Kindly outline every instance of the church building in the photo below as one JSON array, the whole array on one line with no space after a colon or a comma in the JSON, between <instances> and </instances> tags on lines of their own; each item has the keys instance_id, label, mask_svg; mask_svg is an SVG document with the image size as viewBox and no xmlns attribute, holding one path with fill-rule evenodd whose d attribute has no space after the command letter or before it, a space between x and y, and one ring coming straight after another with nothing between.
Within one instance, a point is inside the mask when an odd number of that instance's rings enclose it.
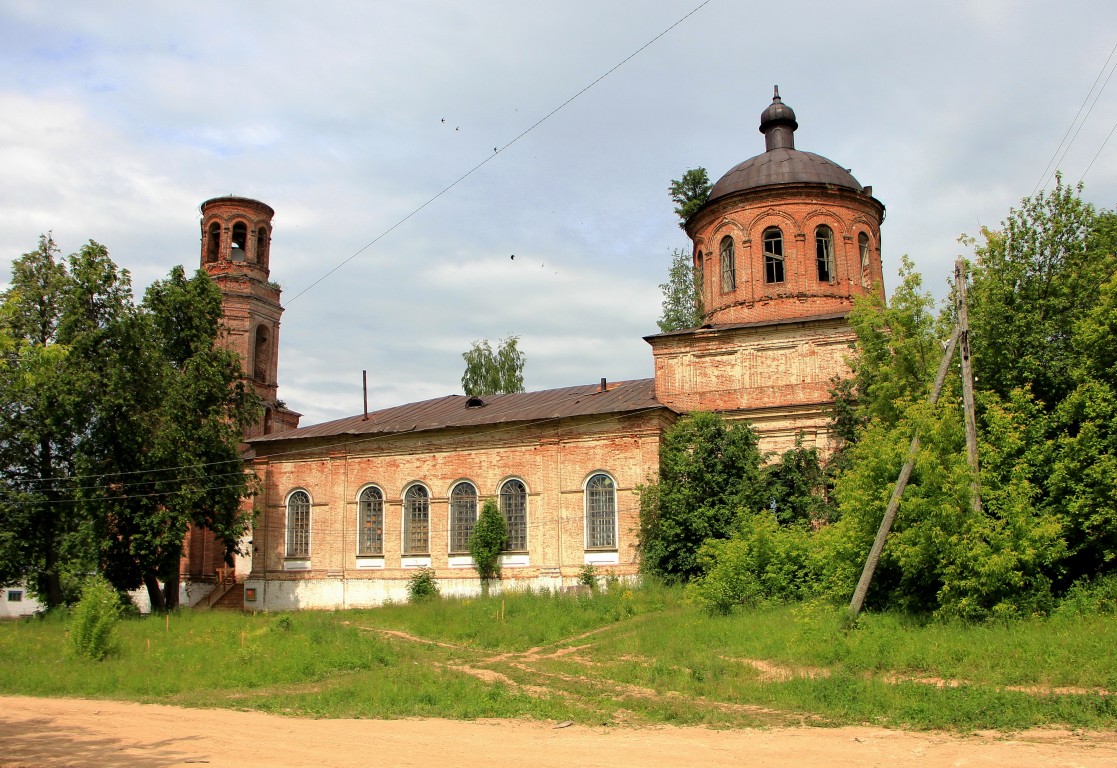
<instances>
[{"instance_id":1,"label":"church building","mask_svg":"<svg viewBox=\"0 0 1117 768\"><path fill-rule=\"evenodd\" d=\"M706 203L685 222L701 286L702 326L648 337L655 369L652 379L596 382L536 392L473 397L450 395L305 427L276 397L281 292L269 280L272 208L253 200L223 196L202 205L202 266L217 280L225 298L226 343L242 355L246 374L266 404L262 420L246 437L261 490L253 502L258 514L245 564L238 563L246 610L361 607L407 599L407 581L419 568L430 568L443 594L467 595L481 590L466 544L483 500L497 500L508 527L507 551L501 556L502 588L558 588L574 584L587 564L600 575L633 576L638 572L638 486L657 477L660 436L684 413L708 409L755 425L764 451L783 452L797 440L829 450L830 380L845 374L854 334L847 320L855 296L883 292L879 236L885 207L843 167L821 156L795 149L796 116L777 93L759 120L765 151L728 170L713 187Z\"/></svg>"}]
</instances>

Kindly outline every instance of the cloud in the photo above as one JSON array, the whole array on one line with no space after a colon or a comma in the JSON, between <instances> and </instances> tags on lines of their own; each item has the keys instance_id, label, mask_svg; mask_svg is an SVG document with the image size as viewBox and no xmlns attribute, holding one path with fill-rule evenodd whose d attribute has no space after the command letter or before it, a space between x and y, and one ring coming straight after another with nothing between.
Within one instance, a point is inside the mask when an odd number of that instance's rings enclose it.
<instances>
[{"instance_id":1,"label":"cloud","mask_svg":"<svg viewBox=\"0 0 1117 768\"><path fill-rule=\"evenodd\" d=\"M1117 8L1076 0L1053 6L957 1L924 6L876 3L709 4L529 132L523 132L695 7L695 1L528 4L508 0L479 4L227 3L201 0L188 6L132 3L111 8L9 2L0 9L0 235L5 262L34 247L39 233L51 229L66 252L95 237L134 275L138 291L179 262L193 268L199 257L198 204L216 195L237 194L261 199L276 210L271 277L283 285L286 307L280 345L280 395L310 423L360 410L360 371L368 368L376 407L458 391L462 353L474 338L521 335L529 388L651 375L651 353L641 336L653 333L671 248L684 244L665 187L688 168L703 165L714 179L764 148L756 122L776 83L800 120L797 144L846 166L889 207L883 233L886 276L908 252L941 296L960 233L998 222L1034 185L1111 48ZM1117 119L1117 91L1106 91L1066 157L1068 179L1076 181ZM1110 207L1117 198L1117 140L1112 140L1087 175L1087 198Z\"/></svg>"}]
</instances>

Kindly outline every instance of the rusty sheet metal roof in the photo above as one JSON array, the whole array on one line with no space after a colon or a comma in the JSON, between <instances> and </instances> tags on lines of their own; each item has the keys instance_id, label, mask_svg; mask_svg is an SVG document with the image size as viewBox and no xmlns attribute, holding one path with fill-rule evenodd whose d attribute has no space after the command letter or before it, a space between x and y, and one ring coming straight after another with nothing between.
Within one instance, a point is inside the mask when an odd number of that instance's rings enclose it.
<instances>
[{"instance_id":1,"label":"rusty sheet metal roof","mask_svg":"<svg viewBox=\"0 0 1117 768\"><path fill-rule=\"evenodd\" d=\"M707 201L712 201L733 193L773 185L805 183L831 185L862 192L863 188L850 172L829 159L813 153L785 148L771 150L738 164L724 175L711 190Z\"/></svg>"},{"instance_id":2,"label":"rusty sheet metal roof","mask_svg":"<svg viewBox=\"0 0 1117 768\"><path fill-rule=\"evenodd\" d=\"M366 421L362 414L289 431L251 438L248 442L254 444L266 442L349 435L406 433L450 428L524 422L581 416L623 413L655 408L667 408L655 398L654 379L640 379L625 382L609 383L605 392L601 392L598 384L568 387L527 393L490 395L479 398L483 405L466 405L479 399L453 395L389 408L369 413Z\"/></svg>"}]
</instances>

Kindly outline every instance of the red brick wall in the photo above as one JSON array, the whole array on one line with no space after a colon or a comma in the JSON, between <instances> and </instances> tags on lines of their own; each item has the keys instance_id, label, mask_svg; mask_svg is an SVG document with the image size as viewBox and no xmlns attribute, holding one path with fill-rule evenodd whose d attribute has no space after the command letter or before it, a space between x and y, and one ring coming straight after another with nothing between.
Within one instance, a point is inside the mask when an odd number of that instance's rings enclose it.
<instances>
[{"instance_id":1,"label":"red brick wall","mask_svg":"<svg viewBox=\"0 0 1117 768\"><path fill-rule=\"evenodd\" d=\"M874 290L883 296L880 254L880 222L884 207L870 196L850 190L820 185L789 184L748 191L720 199L698 212L686 228L693 241L696 267L702 265L704 322L715 325L733 323L766 322L849 311L854 297ZM766 283L762 234L768 227L777 227L782 231L785 277L782 283ZM833 232L834 273L828 282L818 281L815 235L818 226L827 224ZM733 238L737 283L733 291L722 291L720 246L726 236ZM858 238L862 232L869 237L870 263L863 271Z\"/></svg>"},{"instance_id":2,"label":"red brick wall","mask_svg":"<svg viewBox=\"0 0 1117 768\"><path fill-rule=\"evenodd\" d=\"M430 559L438 578L465 579L477 577L473 568L450 567L448 492L457 481L468 480L476 486L481 501L495 496L504 480L519 477L528 488L527 564L504 568L504 579L512 582L543 576L575 578L585 563L585 517L583 484L595 471L610 474L617 484L617 565L600 566L601 573L635 574L639 500L636 487L657 475L660 428L670 414L665 411L631 417L599 417L569 420L544 428L497 426L415 435L363 439L344 436L318 442L320 447L280 442L258 444L255 468L263 481L263 492L256 504L263 513L255 528L252 579L307 580L335 577L404 581L415 571L402 567L402 498L405 487L418 480L430 490ZM357 497L362 488L371 482L384 492L384 569L357 569ZM295 489L305 489L312 498L310 571L285 570L286 497ZM309 453L289 454L294 447L309 449Z\"/></svg>"},{"instance_id":3,"label":"red brick wall","mask_svg":"<svg viewBox=\"0 0 1117 768\"><path fill-rule=\"evenodd\" d=\"M719 411L731 418L747 418L759 431L763 450L786 450L800 431L817 437L819 446L825 450L829 444L828 427L831 378L848 375L848 357L853 351L854 333L843 316L821 319L705 329L649 337L655 363L656 398L677 412Z\"/></svg>"}]
</instances>

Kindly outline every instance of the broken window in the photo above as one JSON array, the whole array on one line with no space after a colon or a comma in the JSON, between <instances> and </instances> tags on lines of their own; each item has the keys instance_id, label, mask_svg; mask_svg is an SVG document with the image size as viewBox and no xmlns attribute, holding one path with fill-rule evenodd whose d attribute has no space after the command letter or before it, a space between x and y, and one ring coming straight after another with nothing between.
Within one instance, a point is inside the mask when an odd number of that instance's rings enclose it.
<instances>
[{"instance_id":1,"label":"broken window","mask_svg":"<svg viewBox=\"0 0 1117 768\"><path fill-rule=\"evenodd\" d=\"M868 235L862 231L858 236L858 241L861 265L861 280L863 286L868 286L871 280L870 243Z\"/></svg>"},{"instance_id":2,"label":"broken window","mask_svg":"<svg viewBox=\"0 0 1117 768\"><path fill-rule=\"evenodd\" d=\"M736 286L736 278L734 244L731 237L727 236L722 239L720 246L721 272L721 288L722 292L731 292L735 290Z\"/></svg>"},{"instance_id":3,"label":"broken window","mask_svg":"<svg viewBox=\"0 0 1117 768\"><path fill-rule=\"evenodd\" d=\"M784 257L782 233L779 228L772 227L765 230L763 236L765 283L782 283L785 279Z\"/></svg>"},{"instance_id":4,"label":"broken window","mask_svg":"<svg viewBox=\"0 0 1117 768\"><path fill-rule=\"evenodd\" d=\"M828 226L823 225L816 228L816 249L817 277L820 282L832 282L834 278L833 232Z\"/></svg>"}]
</instances>

